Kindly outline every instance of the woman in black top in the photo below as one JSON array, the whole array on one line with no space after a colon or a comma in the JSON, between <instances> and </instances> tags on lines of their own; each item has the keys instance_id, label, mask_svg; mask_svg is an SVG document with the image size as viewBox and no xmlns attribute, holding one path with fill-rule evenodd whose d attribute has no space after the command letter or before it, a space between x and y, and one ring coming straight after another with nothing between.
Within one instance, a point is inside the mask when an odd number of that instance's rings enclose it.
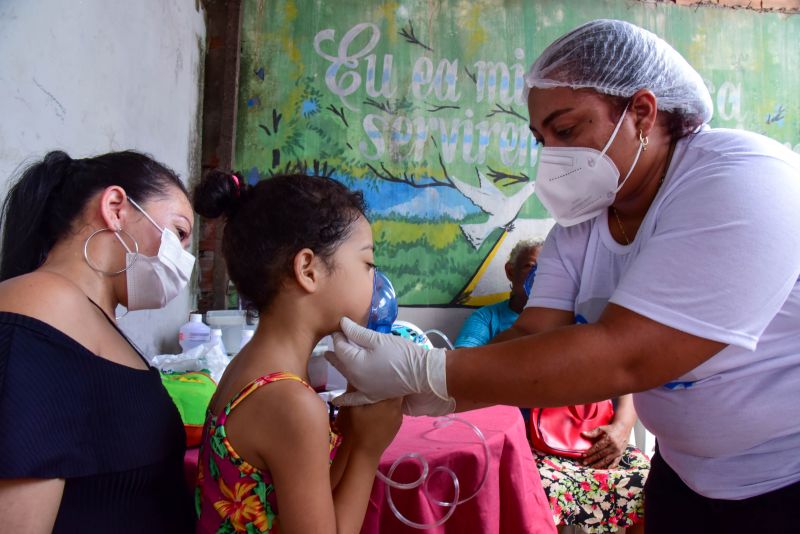
<instances>
[{"instance_id":1,"label":"woman in black top","mask_svg":"<svg viewBox=\"0 0 800 534\"><path fill-rule=\"evenodd\" d=\"M114 311L119 303L131 310L161 308L187 284L195 259L183 248L189 244L194 218L185 188L172 170L136 152L112 153L75 161L62 152L53 152L27 169L10 191L3 208L3 247L0 265L0 532L58 532L168 533L192 531L191 499L182 477L184 436L179 414L160 382L160 377L116 326Z\"/></svg>"}]
</instances>

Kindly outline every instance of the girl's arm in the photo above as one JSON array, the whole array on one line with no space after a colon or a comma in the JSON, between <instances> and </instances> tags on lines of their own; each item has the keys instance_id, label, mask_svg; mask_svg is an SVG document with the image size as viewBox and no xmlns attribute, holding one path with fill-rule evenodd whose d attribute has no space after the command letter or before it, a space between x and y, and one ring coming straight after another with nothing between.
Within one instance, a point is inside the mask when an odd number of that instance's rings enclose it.
<instances>
[{"instance_id":1,"label":"girl's arm","mask_svg":"<svg viewBox=\"0 0 800 534\"><path fill-rule=\"evenodd\" d=\"M7 479L0 481L0 532L23 532L33 534L48 533L52 531L62 498L65 481L61 479Z\"/></svg>"},{"instance_id":2,"label":"girl's arm","mask_svg":"<svg viewBox=\"0 0 800 534\"><path fill-rule=\"evenodd\" d=\"M339 482L332 489L329 447L329 429L327 412L316 395L297 384L288 382L269 386L275 395L281 387L281 410L270 410L269 426L253 432L264 433L260 439L259 456L271 472L279 507L279 519L282 533L356 533L360 531L381 453L396 433L401 418L399 400L388 401L350 411L351 422L348 426L353 429L344 438L351 443L343 446L346 455ZM248 411L257 408L253 402Z\"/></svg>"},{"instance_id":3,"label":"girl's arm","mask_svg":"<svg viewBox=\"0 0 800 534\"><path fill-rule=\"evenodd\" d=\"M361 510L357 524L353 525L356 532L360 531L367 504L380 458L383 452L393 439L400 427L402 420L401 407L402 399L398 398L380 402L372 405L344 408L340 412L340 417L344 419L342 427L343 435L343 445L348 444L345 450L348 454L342 476L333 492L337 516L338 532L349 532L351 527L340 520L339 510L357 506ZM368 480L367 484L363 483L362 479Z\"/></svg>"},{"instance_id":4,"label":"girl's arm","mask_svg":"<svg viewBox=\"0 0 800 534\"><path fill-rule=\"evenodd\" d=\"M330 468L330 481L331 487L335 489L338 485L343 477L349 456L352 443L352 440L348 439L343 439L337 450L337 451ZM343 430L339 427L340 432Z\"/></svg>"}]
</instances>

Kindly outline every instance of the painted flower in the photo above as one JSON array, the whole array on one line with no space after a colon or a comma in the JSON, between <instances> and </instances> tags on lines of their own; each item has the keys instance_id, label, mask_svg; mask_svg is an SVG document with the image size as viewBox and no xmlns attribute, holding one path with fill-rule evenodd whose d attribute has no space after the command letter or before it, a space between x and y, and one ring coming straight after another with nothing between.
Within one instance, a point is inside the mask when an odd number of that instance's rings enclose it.
<instances>
[{"instance_id":1,"label":"painted flower","mask_svg":"<svg viewBox=\"0 0 800 534\"><path fill-rule=\"evenodd\" d=\"M251 523L261 532L266 532L269 526L267 518L260 500L256 494L252 492L257 482L248 482L236 483L232 491L225 483L223 479L219 478L219 488L224 498L214 503L214 507L222 518L228 518L236 532L248 532L247 524Z\"/></svg>"}]
</instances>

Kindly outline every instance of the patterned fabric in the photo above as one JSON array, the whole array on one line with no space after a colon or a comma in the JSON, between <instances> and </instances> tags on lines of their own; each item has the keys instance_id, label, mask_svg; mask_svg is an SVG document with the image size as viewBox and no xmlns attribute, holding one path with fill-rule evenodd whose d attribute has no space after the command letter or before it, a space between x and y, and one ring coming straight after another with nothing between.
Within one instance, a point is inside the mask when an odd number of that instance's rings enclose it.
<instances>
[{"instance_id":1,"label":"patterned fabric","mask_svg":"<svg viewBox=\"0 0 800 534\"><path fill-rule=\"evenodd\" d=\"M647 456L637 449L629 446L622 457L619 466L614 469L594 469L583 466L570 459L557 456L534 454L544 490L548 497L555 525L578 525L590 534L615 532L619 529L631 526L639 521L644 515L644 487L650 466Z\"/></svg>"},{"instance_id":2,"label":"patterned fabric","mask_svg":"<svg viewBox=\"0 0 800 534\"><path fill-rule=\"evenodd\" d=\"M276 372L258 378L249 384L227 404L218 417L208 411L199 455L198 470L195 492L195 506L198 519L197 532L218 534L247 533L280 533L277 502L270 473L252 466L238 455L228 440L225 424L231 412L254 391L265 385L282 380L295 380L314 391L306 382L296 375L286 372ZM330 435L330 457L332 461L341 438L331 430Z\"/></svg>"}]
</instances>

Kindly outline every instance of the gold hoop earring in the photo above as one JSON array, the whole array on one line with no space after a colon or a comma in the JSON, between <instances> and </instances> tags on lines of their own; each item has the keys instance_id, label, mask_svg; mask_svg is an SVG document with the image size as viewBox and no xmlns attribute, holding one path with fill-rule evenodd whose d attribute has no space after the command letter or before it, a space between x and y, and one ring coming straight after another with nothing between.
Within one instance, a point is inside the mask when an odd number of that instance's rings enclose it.
<instances>
[{"instance_id":1,"label":"gold hoop earring","mask_svg":"<svg viewBox=\"0 0 800 534\"><path fill-rule=\"evenodd\" d=\"M116 230L107 227L96 230L85 240L83 251L84 259L91 269L104 275L113 276L120 274L131 268L138 258L139 252L138 242L136 240L132 235L120 228ZM88 255L88 247L91 239L98 234L106 231L111 231L115 233L118 240L124 245L124 241L120 238L118 234L121 233L125 234L133 243L134 247L134 257L128 265L127 263L126 267L118 271L113 272L109 271L105 271L96 266L90 259Z\"/></svg>"},{"instance_id":2,"label":"gold hoop earring","mask_svg":"<svg viewBox=\"0 0 800 534\"><path fill-rule=\"evenodd\" d=\"M649 143L649 139L648 136L643 135L643 132L640 128L639 138L641 149L642 151L646 151Z\"/></svg>"}]
</instances>

